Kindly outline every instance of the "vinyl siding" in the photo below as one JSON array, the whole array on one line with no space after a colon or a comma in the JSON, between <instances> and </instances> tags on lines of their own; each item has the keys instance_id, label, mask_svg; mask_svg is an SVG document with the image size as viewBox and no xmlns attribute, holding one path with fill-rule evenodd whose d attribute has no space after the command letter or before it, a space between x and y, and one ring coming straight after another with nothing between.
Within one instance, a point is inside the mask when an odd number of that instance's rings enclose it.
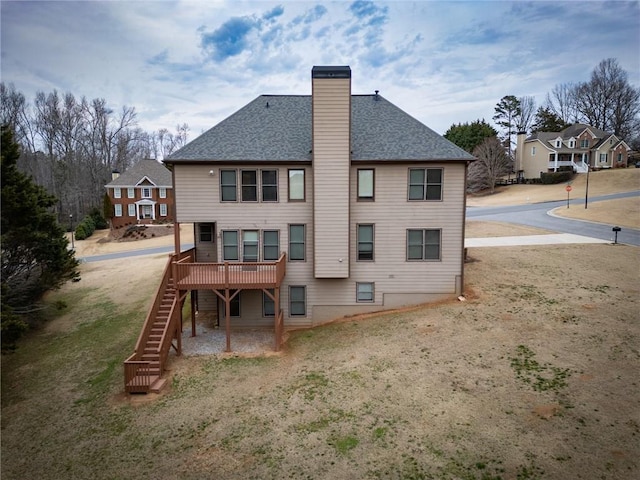
<instances>
[{"instance_id":1,"label":"vinyl siding","mask_svg":"<svg viewBox=\"0 0 640 480\"><path fill-rule=\"evenodd\" d=\"M226 166L216 167L216 176L209 176L210 166L176 165L174 170L178 203L178 217L181 222L216 222L216 239L215 245L217 258L221 258L220 232L224 230L280 230L280 251L288 251L288 224L306 224L306 261L288 261L280 298L286 327L291 328L316 325L344 316L427 302L460 294L459 284L462 272L465 165L461 163L432 164L428 167L443 167L443 201L408 201L408 165L359 165L350 167L349 203L350 217L347 234L350 239L348 257L349 277L344 279L315 279L312 253L314 248L313 201L313 173L310 167L305 168L307 202L287 202L287 165L278 166L279 203L219 203L219 168L230 168ZM410 228L441 228L441 257L439 261L406 261L406 230ZM273 326L273 317L262 318L262 291L243 291L241 299L241 319L232 319L233 326ZM357 261L357 224L374 224L374 262ZM375 200L371 202L357 202L357 168L375 168ZM289 289L291 285L306 286L307 315L303 317L289 317ZM356 282L375 282L374 303L356 303ZM200 293L200 310L208 310L211 306ZM198 251L198 260L209 251ZM221 310L220 316L223 323L224 314Z\"/></svg>"},{"instance_id":2,"label":"vinyl siding","mask_svg":"<svg viewBox=\"0 0 640 480\"><path fill-rule=\"evenodd\" d=\"M347 278L349 274L349 172L350 150L350 79L324 79L313 79L312 87L313 91L313 152L314 186L313 192L314 208L314 254L315 278Z\"/></svg>"}]
</instances>

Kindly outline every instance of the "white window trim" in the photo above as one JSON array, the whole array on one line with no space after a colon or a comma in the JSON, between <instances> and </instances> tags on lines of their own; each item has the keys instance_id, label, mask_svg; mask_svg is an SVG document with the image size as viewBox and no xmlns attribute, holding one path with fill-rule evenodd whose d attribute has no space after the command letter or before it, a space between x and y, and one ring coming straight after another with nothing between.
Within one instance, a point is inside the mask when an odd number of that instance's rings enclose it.
<instances>
[{"instance_id":1,"label":"white window trim","mask_svg":"<svg viewBox=\"0 0 640 480\"><path fill-rule=\"evenodd\" d=\"M356 285L356 302L359 303L374 303L375 301L375 283L373 282L357 282ZM360 298L360 293L361 293L359 289L361 285L370 285L371 287L371 298L369 299L364 299Z\"/></svg>"},{"instance_id":2,"label":"white window trim","mask_svg":"<svg viewBox=\"0 0 640 480\"><path fill-rule=\"evenodd\" d=\"M114 207L114 216L117 217L122 217L122 205L120 204L115 204Z\"/></svg>"},{"instance_id":3,"label":"white window trim","mask_svg":"<svg viewBox=\"0 0 640 480\"><path fill-rule=\"evenodd\" d=\"M136 215L136 208L135 204L129 204L128 207L128 216L131 217L135 217Z\"/></svg>"},{"instance_id":4,"label":"white window trim","mask_svg":"<svg viewBox=\"0 0 640 480\"><path fill-rule=\"evenodd\" d=\"M165 217L167 216L168 209L167 208L167 204L160 204L159 207L160 216Z\"/></svg>"},{"instance_id":5,"label":"white window trim","mask_svg":"<svg viewBox=\"0 0 640 480\"><path fill-rule=\"evenodd\" d=\"M167 196L167 191L166 187L160 187L159 190L159 198L166 198Z\"/></svg>"},{"instance_id":6,"label":"white window trim","mask_svg":"<svg viewBox=\"0 0 640 480\"><path fill-rule=\"evenodd\" d=\"M141 198L146 199L151 199L153 194L152 192L152 188L150 187L141 187ZM145 191L148 191L148 195L145 195Z\"/></svg>"},{"instance_id":7,"label":"white window trim","mask_svg":"<svg viewBox=\"0 0 640 480\"><path fill-rule=\"evenodd\" d=\"M135 189L132 187L128 187L127 190L127 198L131 199L135 198Z\"/></svg>"},{"instance_id":8,"label":"white window trim","mask_svg":"<svg viewBox=\"0 0 640 480\"><path fill-rule=\"evenodd\" d=\"M121 194L121 188L114 188L113 191L114 198L120 199L122 195Z\"/></svg>"}]
</instances>

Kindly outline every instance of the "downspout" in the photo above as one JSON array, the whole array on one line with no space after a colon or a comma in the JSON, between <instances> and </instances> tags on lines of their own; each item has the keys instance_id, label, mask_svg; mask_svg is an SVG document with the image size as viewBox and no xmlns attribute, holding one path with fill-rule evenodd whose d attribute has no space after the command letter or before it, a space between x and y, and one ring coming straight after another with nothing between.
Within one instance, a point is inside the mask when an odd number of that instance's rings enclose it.
<instances>
[{"instance_id":1,"label":"downspout","mask_svg":"<svg viewBox=\"0 0 640 480\"><path fill-rule=\"evenodd\" d=\"M466 255L465 240L466 221L467 189L467 178L469 163L471 162L467 161L464 165L464 183L463 198L462 221L462 247L461 258L460 281L460 291L455 293L459 295L464 295L465 286L464 279L464 272Z\"/></svg>"},{"instance_id":2,"label":"downspout","mask_svg":"<svg viewBox=\"0 0 640 480\"><path fill-rule=\"evenodd\" d=\"M173 165L172 172L172 187L173 191L174 217L174 254L177 255L181 252L180 229L180 224L177 219L177 204L176 200L175 177L175 165Z\"/></svg>"}]
</instances>

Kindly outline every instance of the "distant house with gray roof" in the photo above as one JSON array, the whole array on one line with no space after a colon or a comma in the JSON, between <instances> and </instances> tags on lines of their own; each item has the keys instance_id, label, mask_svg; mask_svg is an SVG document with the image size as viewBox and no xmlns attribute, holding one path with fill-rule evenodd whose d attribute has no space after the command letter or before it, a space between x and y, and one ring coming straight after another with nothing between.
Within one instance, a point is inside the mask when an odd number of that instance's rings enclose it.
<instances>
[{"instance_id":1,"label":"distant house with gray roof","mask_svg":"<svg viewBox=\"0 0 640 480\"><path fill-rule=\"evenodd\" d=\"M463 292L466 171L473 157L378 94L358 95L351 94L351 71L349 66L312 68L312 95L262 95L163 160L173 171L177 223L194 223L196 241L191 264L184 257L177 227L176 258L181 258L174 280L177 290L197 290L197 311L212 313L219 322L233 327L256 327L273 325L278 329L317 325L344 316L407 306L458 296ZM266 277L271 268L276 277Z\"/></svg>"},{"instance_id":2,"label":"distant house with gray roof","mask_svg":"<svg viewBox=\"0 0 640 480\"><path fill-rule=\"evenodd\" d=\"M143 159L122 173L113 172L112 181L105 185L112 207L111 228L116 229L131 225L161 223L174 223L174 199L171 173L164 164L154 159Z\"/></svg>"},{"instance_id":3,"label":"distant house with gray roof","mask_svg":"<svg viewBox=\"0 0 640 480\"><path fill-rule=\"evenodd\" d=\"M520 171L525 179L540 178L540 174L544 172L553 172L563 170L572 170L578 173L586 173L588 168L595 169L627 168L630 147L624 141L615 135L585 124L576 123L559 132L536 132L528 137L524 134L518 134L516 156L516 170Z\"/></svg>"}]
</instances>

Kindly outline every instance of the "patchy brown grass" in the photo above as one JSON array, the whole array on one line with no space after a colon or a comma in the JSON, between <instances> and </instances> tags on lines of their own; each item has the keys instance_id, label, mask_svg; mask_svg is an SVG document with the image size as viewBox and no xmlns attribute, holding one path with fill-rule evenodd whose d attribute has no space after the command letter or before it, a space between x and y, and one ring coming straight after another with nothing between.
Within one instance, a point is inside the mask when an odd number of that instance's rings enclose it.
<instances>
[{"instance_id":1,"label":"patchy brown grass","mask_svg":"<svg viewBox=\"0 0 640 480\"><path fill-rule=\"evenodd\" d=\"M27 337L16 354L2 358L2 479L165 478L169 479L396 478L480 479L485 478L634 478L640 470L640 423L637 416L640 331L640 248L620 245L592 245L469 249L472 262L467 265L467 300L351 319L324 327L290 333L284 353L253 357L216 356L173 359L171 388L159 396L127 397L122 394L122 361L131 351L150 298L151 286L142 287L145 270L155 279L167 256L145 257L145 269L120 264L135 285L120 288L115 266L108 272L83 265L83 282L68 285L50 299L67 299L69 308L46 329ZM126 303L116 301L123 290L131 297Z\"/></svg>"}]
</instances>

